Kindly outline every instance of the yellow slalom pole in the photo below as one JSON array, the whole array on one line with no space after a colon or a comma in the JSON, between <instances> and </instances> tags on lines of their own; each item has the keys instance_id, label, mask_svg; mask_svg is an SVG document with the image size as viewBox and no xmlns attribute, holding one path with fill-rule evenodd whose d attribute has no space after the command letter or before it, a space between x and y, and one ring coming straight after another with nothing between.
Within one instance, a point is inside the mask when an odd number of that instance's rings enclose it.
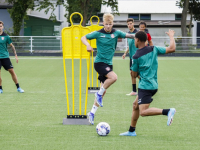
<instances>
[{"instance_id":1,"label":"yellow slalom pole","mask_svg":"<svg viewBox=\"0 0 200 150\"><path fill-rule=\"evenodd\" d=\"M89 61L90 63L89 59L90 59L91 58L86 59L87 65L87 69L88 69L90 65ZM90 86L90 81L89 79L88 86L89 88Z\"/></svg>"},{"instance_id":2,"label":"yellow slalom pole","mask_svg":"<svg viewBox=\"0 0 200 150\"><path fill-rule=\"evenodd\" d=\"M79 76L80 79L79 84L79 115L81 115L81 85L82 79L81 81L82 71L82 55L81 44L81 40L79 44L80 44L80 64L79 69L80 67ZM81 29L80 26L79 28ZM80 35L79 34L79 36L80 36Z\"/></svg>"},{"instance_id":3,"label":"yellow slalom pole","mask_svg":"<svg viewBox=\"0 0 200 150\"><path fill-rule=\"evenodd\" d=\"M93 59L93 50L92 53L92 69L91 67L92 71L92 87L94 87L93 84L93 72L94 68Z\"/></svg>"},{"instance_id":4,"label":"yellow slalom pole","mask_svg":"<svg viewBox=\"0 0 200 150\"><path fill-rule=\"evenodd\" d=\"M75 102L74 91L74 53L73 49L71 49L72 57L72 101L73 113L74 116L74 107L75 103L74 100ZM73 41L73 39L72 41L72 48L74 44ZM72 31L72 36L74 33L72 29ZM74 38L70 38L72 39Z\"/></svg>"},{"instance_id":5,"label":"yellow slalom pole","mask_svg":"<svg viewBox=\"0 0 200 150\"><path fill-rule=\"evenodd\" d=\"M65 83L66 93L67 107L67 114L70 115L69 106L69 100L68 93L67 80L66 70L65 59L64 55L65 55L63 52L63 63L64 69Z\"/></svg>"},{"instance_id":6,"label":"yellow slalom pole","mask_svg":"<svg viewBox=\"0 0 200 150\"><path fill-rule=\"evenodd\" d=\"M84 115L86 115L87 108L87 104L88 92L89 76L89 71L90 67L88 67L87 70L87 79L86 88L86 92L85 105L85 111ZM91 64L90 63L90 52L89 54L89 59L88 64ZM90 66L91 65L89 65L89 66Z\"/></svg>"}]
</instances>

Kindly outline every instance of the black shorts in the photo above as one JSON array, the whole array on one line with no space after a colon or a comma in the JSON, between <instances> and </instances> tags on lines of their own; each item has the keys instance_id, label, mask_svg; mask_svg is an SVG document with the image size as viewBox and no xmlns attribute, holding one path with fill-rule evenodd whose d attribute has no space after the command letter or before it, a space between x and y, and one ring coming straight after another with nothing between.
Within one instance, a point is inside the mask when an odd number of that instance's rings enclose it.
<instances>
[{"instance_id":1,"label":"black shorts","mask_svg":"<svg viewBox=\"0 0 200 150\"><path fill-rule=\"evenodd\" d=\"M105 63L101 62L97 63L94 63L94 67L96 71L97 71L99 75L98 80L99 78L100 82L105 83L103 82L107 79L106 75L113 70L113 66L111 65L109 65Z\"/></svg>"},{"instance_id":2,"label":"black shorts","mask_svg":"<svg viewBox=\"0 0 200 150\"><path fill-rule=\"evenodd\" d=\"M130 59L130 71L131 69L132 63L132 59Z\"/></svg>"},{"instance_id":3,"label":"black shorts","mask_svg":"<svg viewBox=\"0 0 200 150\"><path fill-rule=\"evenodd\" d=\"M0 59L0 70L2 66L3 66L5 70L7 70L13 68L13 66L10 60L10 58L2 58L4 59Z\"/></svg>"},{"instance_id":4,"label":"black shorts","mask_svg":"<svg viewBox=\"0 0 200 150\"><path fill-rule=\"evenodd\" d=\"M138 87L138 102L139 106L141 104L149 104L153 101L152 96L154 96L156 94L157 90L158 89L154 90L149 90L139 89Z\"/></svg>"}]
</instances>

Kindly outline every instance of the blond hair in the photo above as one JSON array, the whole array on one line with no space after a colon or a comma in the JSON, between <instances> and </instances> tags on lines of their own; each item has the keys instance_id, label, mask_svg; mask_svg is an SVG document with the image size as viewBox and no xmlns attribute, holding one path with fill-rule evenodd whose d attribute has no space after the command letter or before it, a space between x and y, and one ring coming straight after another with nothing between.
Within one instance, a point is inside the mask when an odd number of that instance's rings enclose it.
<instances>
[{"instance_id":1,"label":"blond hair","mask_svg":"<svg viewBox=\"0 0 200 150\"><path fill-rule=\"evenodd\" d=\"M0 21L0 24L4 25L3 21Z\"/></svg>"},{"instance_id":2,"label":"blond hair","mask_svg":"<svg viewBox=\"0 0 200 150\"><path fill-rule=\"evenodd\" d=\"M103 21L106 22L113 22L114 18L114 16L112 14L108 13L106 14L104 14L103 17Z\"/></svg>"}]
</instances>

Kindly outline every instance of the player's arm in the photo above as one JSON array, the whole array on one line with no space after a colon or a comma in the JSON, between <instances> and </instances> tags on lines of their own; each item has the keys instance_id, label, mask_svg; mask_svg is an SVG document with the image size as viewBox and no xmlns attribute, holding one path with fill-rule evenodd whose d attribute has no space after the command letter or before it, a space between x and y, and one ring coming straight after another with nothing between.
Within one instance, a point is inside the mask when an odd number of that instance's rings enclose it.
<instances>
[{"instance_id":1,"label":"player's arm","mask_svg":"<svg viewBox=\"0 0 200 150\"><path fill-rule=\"evenodd\" d=\"M135 78L139 77L139 76L138 72L132 71L133 73L133 77Z\"/></svg>"},{"instance_id":2,"label":"player's arm","mask_svg":"<svg viewBox=\"0 0 200 150\"><path fill-rule=\"evenodd\" d=\"M89 43L88 42L86 36L83 36L81 39L82 43L87 46L87 50L88 52L92 52L93 50L93 49Z\"/></svg>"},{"instance_id":3,"label":"player's arm","mask_svg":"<svg viewBox=\"0 0 200 150\"><path fill-rule=\"evenodd\" d=\"M169 36L170 40L170 44L169 47L166 47L166 55L167 53L171 53L175 52L176 46L174 38L174 32L175 34L174 30L170 30L169 28L169 31L165 33Z\"/></svg>"},{"instance_id":4,"label":"player's arm","mask_svg":"<svg viewBox=\"0 0 200 150\"><path fill-rule=\"evenodd\" d=\"M153 43L151 39L149 42L148 40L149 46L153 46Z\"/></svg>"},{"instance_id":5,"label":"player's arm","mask_svg":"<svg viewBox=\"0 0 200 150\"><path fill-rule=\"evenodd\" d=\"M134 39L135 37L135 35L133 34L126 33L126 36L124 37Z\"/></svg>"},{"instance_id":6,"label":"player's arm","mask_svg":"<svg viewBox=\"0 0 200 150\"><path fill-rule=\"evenodd\" d=\"M16 51L14 46L11 42L10 44L11 48L15 56L16 61L18 64L18 59Z\"/></svg>"},{"instance_id":7,"label":"player's arm","mask_svg":"<svg viewBox=\"0 0 200 150\"><path fill-rule=\"evenodd\" d=\"M122 57L124 60L126 56L129 51L129 47L128 47L124 54L123 53Z\"/></svg>"}]
</instances>

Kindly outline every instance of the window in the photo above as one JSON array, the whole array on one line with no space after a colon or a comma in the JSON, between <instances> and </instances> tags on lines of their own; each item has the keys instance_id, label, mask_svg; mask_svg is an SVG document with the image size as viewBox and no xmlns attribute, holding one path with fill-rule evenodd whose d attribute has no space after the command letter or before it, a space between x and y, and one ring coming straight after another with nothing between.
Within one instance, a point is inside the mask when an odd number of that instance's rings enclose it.
<instances>
[{"instance_id":1,"label":"window","mask_svg":"<svg viewBox=\"0 0 200 150\"><path fill-rule=\"evenodd\" d=\"M151 20L151 15L149 14L140 14L140 20Z\"/></svg>"},{"instance_id":2,"label":"window","mask_svg":"<svg viewBox=\"0 0 200 150\"><path fill-rule=\"evenodd\" d=\"M182 14L175 14L175 20L181 20L182 16Z\"/></svg>"},{"instance_id":3,"label":"window","mask_svg":"<svg viewBox=\"0 0 200 150\"><path fill-rule=\"evenodd\" d=\"M139 14L129 14L128 16L129 18L133 18L135 20L139 20Z\"/></svg>"}]
</instances>

